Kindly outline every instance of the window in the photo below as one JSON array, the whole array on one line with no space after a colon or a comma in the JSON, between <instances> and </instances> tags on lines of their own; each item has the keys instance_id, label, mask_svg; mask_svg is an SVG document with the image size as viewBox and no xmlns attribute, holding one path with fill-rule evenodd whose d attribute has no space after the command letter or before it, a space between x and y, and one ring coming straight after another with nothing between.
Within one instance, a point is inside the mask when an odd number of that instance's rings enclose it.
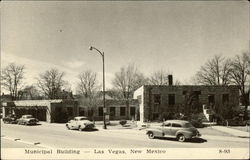
<instances>
[{"instance_id":1,"label":"window","mask_svg":"<svg viewBox=\"0 0 250 160\"><path fill-rule=\"evenodd\" d=\"M208 103L210 104L214 104L215 100L214 94L210 94L209 96L208 94Z\"/></svg>"},{"instance_id":2,"label":"window","mask_svg":"<svg viewBox=\"0 0 250 160\"><path fill-rule=\"evenodd\" d=\"M171 105L175 105L175 94L169 94L168 99L169 97L168 102L168 104Z\"/></svg>"},{"instance_id":3,"label":"window","mask_svg":"<svg viewBox=\"0 0 250 160\"><path fill-rule=\"evenodd\" d=\"M103 107L99 107L98 110L98 114L99 116L103 116Z\"/></svg>"},{"instance_id":4,"label":"window","mask_svg":"<svg viewBox=\"0 0 250 160\"><path fill-rule=\"evenodd\" d=\"M80 118L80 120L89 120L86 118Z\"/></svg>"},{"instance_id":5,"label":"window","mask_svg":"<svg viewBox=\"0 0 250 160\"><path fill-rule=\"evenodd\" d=\"M224 104L229 102L229 94L223 94L222 97L222 103Z\"/></svg>"},{"instance_id":6,"label":"window","mask_svg":"<svg viewBox=\"0 0 250 160\"><path fill-rule=\"evenodd\" d=\"M126 107L120 107L120 116L125 116L126 114Z\"/></svg>"},{"instance_id":7,"label":"window","mask_svg":"<svg viewBox=\"0 0 250 160\"><path fill-rule=\"evenodd\" d=\"M174 123L173 122L172 127L183 127L179 124Z\"/></svg>"},{"instance_id":8,"label":"window","mask_svg":"<svg viewBox=\"0 0 250 160\"><path fill-rule=\"evenodd\" d=\"M135 115L135 107L131 107L130 110L130 115L133 116Z\"/></svg>"},{"instance_id":9,"label":"window","mask_svg":"<svg viewBox=\"0 0 250 160\"><path fill-rule=\"evenodd\" d=\"M169 127L172 125L170 123L166 123L162 126Z\"/></svg>"},{"instance_id":10,"label":"window","mask_svg":"<svg viewBox=\"0 0 250 160\"><path fill-rule=\"evenodd\" d=\"M67 107L67 112L69 116L73 116L73 108L71 107Z\"/></svg>"},{"instance_id":11,"label":"window","mask_svg":"<svg viewBox=\"0 0 250 160\"><path fill-rule=\"evenodd\" d=\"M155 94L154 97L154 104L161 104L161 96L159 94Z\"/></svg>"},{"instance_id":12,"label":"window","mask_svg":"<svg viewBox=\"0 0 250 160\"><path fill-rule=\"evenodd\" d=\"M115 109L117 108L113 107L110 107L110 116L115 116Z\"/></svg>"}]
</instances>

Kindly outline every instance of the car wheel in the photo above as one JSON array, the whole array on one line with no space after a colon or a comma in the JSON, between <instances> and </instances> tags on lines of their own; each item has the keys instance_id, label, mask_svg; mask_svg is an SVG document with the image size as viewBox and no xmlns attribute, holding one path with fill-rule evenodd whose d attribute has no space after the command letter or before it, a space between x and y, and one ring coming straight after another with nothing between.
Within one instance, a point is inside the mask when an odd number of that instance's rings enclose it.
<instances>
[{"instance_id":1,"label":"car wheel","mask_svg":"<svg viewBox=\"0 0 250 160\"><path fill-rule=\"evenodd\" d=\"M78 128L79 131L82 131L82 129L80 125Z\"/></svg>"},{"instance_id":2,"label":"car wheel","mask_svg":"<svg viewBox=\"0 0 250 160\"><path fill-rule=\"evenodd\" d=\"M184 142L186 139L184 135L183 134L179 134L177 137L178 141L180 142Z\"/></svg>"},{"instance_id":3,"label":"car wheel","mask_svg":"<svg viewBox=\"0 0 250 160\"><path fill-rule=\"evenodd\" d=\"M66 128L69 130L70 130L70 126L69 128L68 124L66 124Z\"/></svg>"},{"instance_id":4,"label":"car wheel","mask_svg":"<svg viewBox=\"0 0 250 160\"><path fill-rule=\"evenodd\" d=\"M154 139L155 137L153 132L149 132L148 135L149 140L150 139Z\"/></svg>"}]
</instances>

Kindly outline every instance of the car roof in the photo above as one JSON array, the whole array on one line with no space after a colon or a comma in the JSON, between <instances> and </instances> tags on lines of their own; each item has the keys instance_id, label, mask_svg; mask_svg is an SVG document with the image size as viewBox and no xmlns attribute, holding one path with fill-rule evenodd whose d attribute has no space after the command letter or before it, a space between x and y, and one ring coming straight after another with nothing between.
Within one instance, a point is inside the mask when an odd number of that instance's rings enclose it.
<instances>
[{"instance_id":1,"label":"car roof","mask_svg":"<svg viewBox=\"0 0 250 160\"><path fill-rule=\"evenodd\" d=\"M189 123L188 121L182 120L167 120L163 123L168 123L166 122L171 123L178 123L182 124Z\"/></svg>"},{"instance_id":2,"label":"car roof","mask_svg":"<svg viewBox=\"0 0 250 160\"><path fill-rule=\"evenodd\" d=\"M22 115L25 116L33 116L31 115Z\"/></svg>"},{"instance_id":3,"label":"car roof","mask_svg":"<svg viewBox=\"0 0 250 160\"><path fill-rule=\"evenodd\" d=\"M74 118L78 119L83 118L88 118L84 116L78 116Z\"/></svg>"}]
</instances>

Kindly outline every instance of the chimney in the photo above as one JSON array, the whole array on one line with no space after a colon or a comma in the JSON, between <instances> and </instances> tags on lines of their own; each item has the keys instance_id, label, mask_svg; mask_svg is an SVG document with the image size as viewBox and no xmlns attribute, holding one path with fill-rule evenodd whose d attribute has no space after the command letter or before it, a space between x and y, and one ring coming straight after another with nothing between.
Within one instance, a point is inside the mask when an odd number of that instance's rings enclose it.
<instances>
[{"instance_id":1,"label":"chimney","mask_svg":"<svg viewBox=\"0 0 250 160\"><path fill-rule=\"evenodd\" d=\"M169 86L172 86L173 84L173 76L172 75L168 75L168 82Z\"/></svg>"}]
</instances>

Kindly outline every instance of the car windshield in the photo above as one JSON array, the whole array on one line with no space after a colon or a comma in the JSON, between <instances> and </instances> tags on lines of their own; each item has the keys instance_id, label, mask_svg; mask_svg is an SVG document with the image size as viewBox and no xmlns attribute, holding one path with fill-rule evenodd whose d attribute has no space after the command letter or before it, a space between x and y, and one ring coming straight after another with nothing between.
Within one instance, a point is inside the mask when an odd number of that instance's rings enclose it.
<instances>
[{"instance_id":1,"label":"car windshield","mask_svg":"<svg viewBox=\"0 0 250 160\"><path fill-rule=\"evenodd\" d=\"M186 123L182 126L184 126L184 128L190 128L195 127L190 123Z\"/></svg>"},{"instance_id":2,"label":"car windshield","mask_svg":"<svg viewBox=\"0 0 250 160\"><path fill-rule=\"evenodd\" d=\"M30 115L26 115L28 116L25 116L25 118L34 118Z\"/></svg>"},{"instance_id":3,"label":"car windshield","mask_svg":"<svg viewBox=\"0 0 250 160\"><path fill-rule=\"evenodd\" d=\"M86 118L80 118L80 120L89 120Z\"/></svg>"}]
</instances>

